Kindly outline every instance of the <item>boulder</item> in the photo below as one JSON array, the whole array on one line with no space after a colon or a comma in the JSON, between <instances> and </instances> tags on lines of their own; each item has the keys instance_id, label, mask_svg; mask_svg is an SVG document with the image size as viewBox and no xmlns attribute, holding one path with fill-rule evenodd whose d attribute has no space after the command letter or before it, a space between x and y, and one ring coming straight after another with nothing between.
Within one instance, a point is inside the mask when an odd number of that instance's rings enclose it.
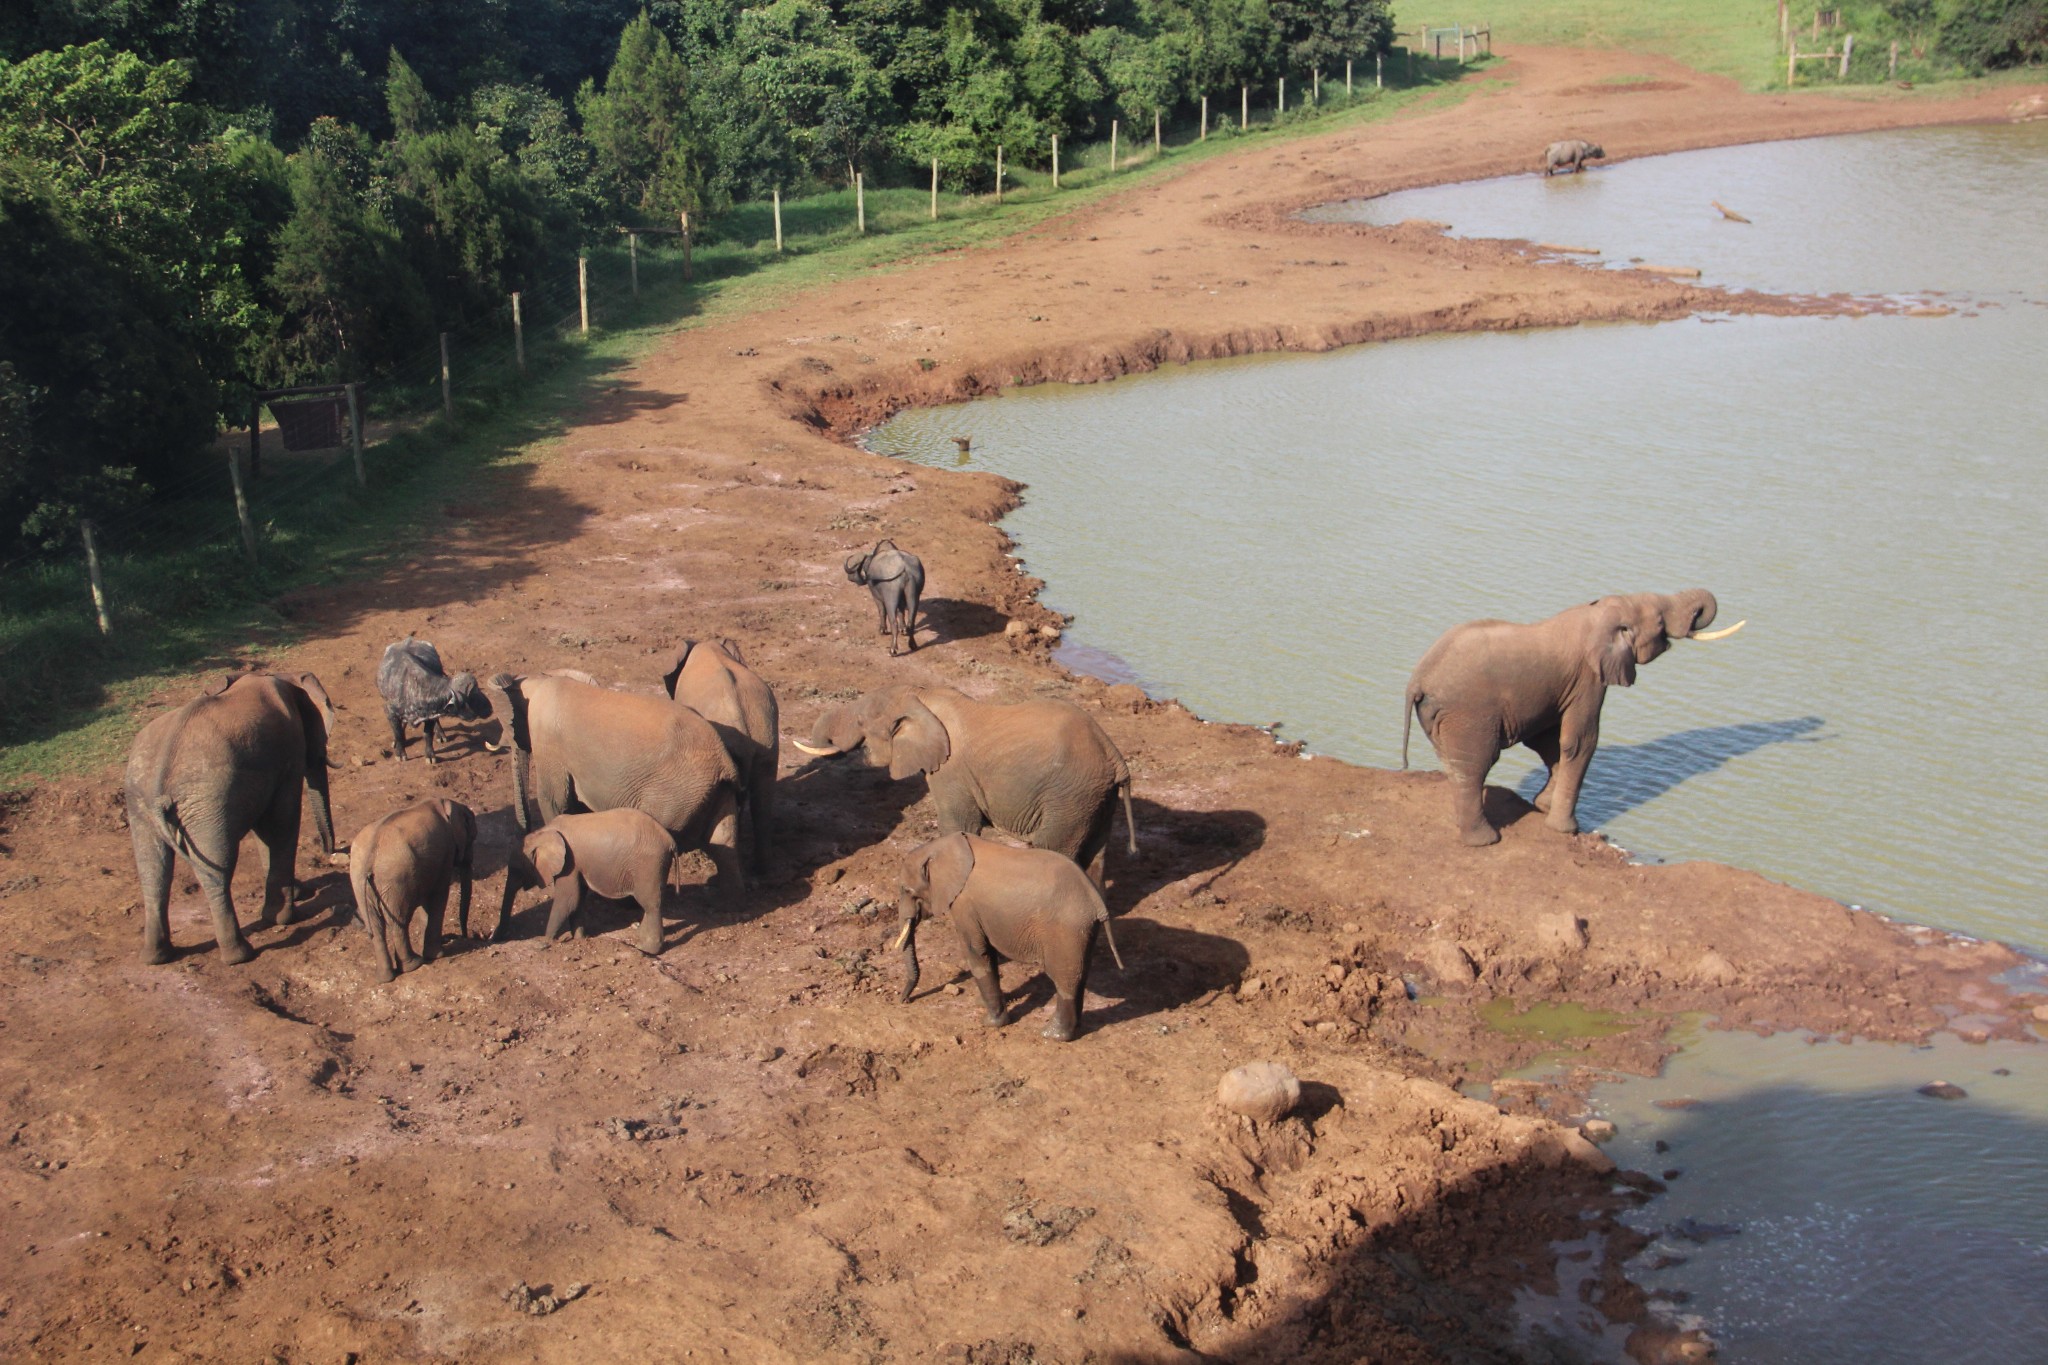
<instances>
[{"instance_id":1,"label":"boulder","mask_svg":"<svg viewBox=\"0 0 2048 1365\"><path fill-rule=\"evenodd\" d=\"M1471 985L1478 973L1472 959L1460 945L1448 939L1439 938L1431 941L1424 949L1421 960L1422 965L1440 988L1461 990Z\"/></svg>"},{"instance_id":2,"label":"boulder","mask_svg":"<svg viewBox=\"0 0 2048 1365\"><path fill-rule=\"evenodd\" d=\"M1217 1101L1227 1110L1262 1123L1274 1122L1287 1114L1300 1100L1301 1088L1298 1080L1285 1065L1271 1062L1257 1062L1238 1067L1224 1074L1218 1086Z\"/></svg>"}]
</instances>

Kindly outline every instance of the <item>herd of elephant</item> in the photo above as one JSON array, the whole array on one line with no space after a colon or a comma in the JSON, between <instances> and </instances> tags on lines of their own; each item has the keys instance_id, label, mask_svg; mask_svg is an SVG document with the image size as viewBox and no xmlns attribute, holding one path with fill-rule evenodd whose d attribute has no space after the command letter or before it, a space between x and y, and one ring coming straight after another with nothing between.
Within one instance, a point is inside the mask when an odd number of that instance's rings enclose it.
<instances>
[{"instance_id":1,"label":"herd of elephant","mask_svg":"<svg viewBox=\"0 0 2048 1365\"><path fill-rule=\"evenodd\" d=\"M662 951L662 899L675 858L688 849L709 854L722 887L741 888L771 867L780 734L776 697L733 641L685 641L661 676L666 696L614 690L570 669L447 687L444 717L499 721L513 761L513 815L524 837L509 859L494 938L505 937L518 889L542 886L553 896L545 937L581 932L585 896L634 900L642 911L636 946L652 956ZM1114 742L1085 711L1066 701L983 702L950 688L892 684L827 710L796 748L817 759L858 751L893 780L925 777L939 836L905 855L898 882L904 1001L917 985L916 926L937 915L951 920L991 1025L1004 1021L999 960L1040 966L1055 990L1049 1038L1075 1037L1097 928L1116 952L1103 893L1112 822L1121 804L1129 852L1137 852L1129 768ZM333 702L316 676L248 672L227 677L142 729L130 751L124 794L142 891L143 960L170 961L168 910L174 856L184 856L208 900L223 961L251 959L229 892L243 836L255 833L266 865L259 927L291 922L298 896L295 862L303 799L310 802L322 851L338 858L328 788ZM1461 835L1471 845L1499 839L1480 808L1485 776L1504 746L1524 742L1551 767L1538 802L1553 829L1576 833L1574 803L1597 740L1601 698L1679 639L1717 639L1711 593L1605 597L1534 625L1479 621L1450 630L1417 666L1406 697L1449 775ZM351 884L381 982L435 957L450 892L458 888L458 932L467 937L478 820L468 805L436 797L390 812L361 829L347 851ZM905 574L889 576L882 632L914 642L919 564L905 604ZM383 676L400 650L439 662L430 645L408 639L387 649ZM849 578L871 585L872 552L847 563ZM406 758L399 709L391 707L397 758ZM1024 843L1023 848L981 837L990 827ZM425 918L418 952L409 927L417 911Z\"/></svg>"}]
</instances>

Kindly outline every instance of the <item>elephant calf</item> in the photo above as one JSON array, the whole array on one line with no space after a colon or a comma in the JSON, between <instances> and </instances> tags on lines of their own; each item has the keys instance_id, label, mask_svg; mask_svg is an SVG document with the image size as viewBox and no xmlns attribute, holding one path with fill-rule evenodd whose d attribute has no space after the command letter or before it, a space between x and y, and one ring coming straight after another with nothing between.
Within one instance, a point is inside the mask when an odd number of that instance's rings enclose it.
<instances>
[{"instance_id":1,"label":"elephant calf","mask_svg":"<svg viewBox=\"0 0 2048 1365\"><path fill-rule=\"evenodd\" d=\"M551 890L553 903L545 935L552 942L574 917L577 937L585 935L580 913L586 889L605 898L634 900L643 911L637 947L651 957L662 952L661 902L676 854L674 842L659 822L635 808L617 808L595 813L562 815L526 837L508 864L505 890L494 940L506 937L513 897L519 885L544 886Z\"/></svg>"},{"instance_id":2,"label":"elephant calf","mask_svg":"<svg viewBox=\"0 0 2048 1365\"><path fill-rule=\"evenodd\" d=\"M1043 1036L1063 1042L1075 1037L1096 925L1100 924L1119 969L1123 969L1102 897L1084 871L1069 858L1046 850L1014 847L964 834L949 834L909 853L901 885L903 926L897 941L906 968L901 1000L908 1001L919 979L914 930L920 919L941 913L951 918L992 1025L1003 1023L1004 1005L995 955L1042 968L1055 988L1055 1013Z\"/></svg>"},{"instance_id":3,"label":"elephant calf","mask_svg":"<svg viewBox=\"0 0 2048 1365\"><path fill-rule=\"evenodd\" d=\"M1545 154L1545 172L1546 178L1561 169L1567 169L1575 174L1582 172L1586 161L1593 159L1604 159L1604 150L1599 146L1583 140L1574 139L1555 142L1549 145Z\"/></svg>"},{"instance_id":4,"label":"elephant calf","mask_svg":"<svg viewBox=\"0 0 2048 1365\"><path fill-rule=\"evenodd\" d=\"M350 875L357 907L374 952L377 980L388 983L401 971L415 970L437 956L451 881L459 879L458 927L465 938L472 890L472 862L476 839L476 820L471 808L461 803L438 798L417 803L382 817L359 832L352 843ZM421 951L414 955L410 942L410 923L415 909L425 909Z\"/></svg>"}]
</instances>

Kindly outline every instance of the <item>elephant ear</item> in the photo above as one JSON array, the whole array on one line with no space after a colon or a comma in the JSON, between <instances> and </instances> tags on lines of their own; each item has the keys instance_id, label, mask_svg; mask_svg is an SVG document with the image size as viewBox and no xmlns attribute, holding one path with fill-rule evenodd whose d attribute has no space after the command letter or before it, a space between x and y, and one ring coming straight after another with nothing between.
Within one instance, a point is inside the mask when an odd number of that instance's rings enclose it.
<instances>
[{"instance_id":1,"label":"elephant ear","mask_svg":"<svg viewBox=\"0 0 2048 1365\"><path fill-rule=\"evenodd\" d=\"M299 715L305 740L305 763L309 772L317 772L327 767L329 734L335 718L331 700L317 677L310 672L300 674L292 681L294 706Z\"/></svg>"},{"instance_id":2,"label":"elephant ear","mask_svg":"<svg viewBox=\"0 0 2048 1365\"><path fill-rule=\"evenodd\" d=\"M923 885L921 896L931 916L949 915L954 903L963 891L974 866L973 846L966 834L953 834L932 842L920 860L919 875Z\"/></svg>"},{"instance_id":3,"label":"elephant ear","mask_svg":"<svg viewBox=\"0 0 2048 1365\"><path fill-rule=\"evenodd\" d=\"M908 695L896 706L879 718L878 730L888 737L890 748L890 772L892 779L900 780L918 773L931 774L944 764L950 756L950 738L943 723L914 695Z\"/></svg>"},{"instance_id":4,"label":"elephant ear","mask_svg":"<svg viewBox=\"0 0 2048 1365\"><path fill-rule=\"evenodd\" d=\"M485 695L504 707L505 715L503 722L506 737L515 749L523 753L530 753L532 747L528 715L528 700L524 691L524 680L502 672L492 676L483 685Z\"/></svg>"},{"instance_id":5,"label":"elephant ear","mask_svg":"<svg viewBox=\"0 0 2048 1365\"><path fill-rule=\"evenodd\" d=\"M676 694L680 676L697 641L685 639L681 644L663 675L662 681L666 692L673 699Z\"/></svg>"},{"instance_id":6,"label":"elephant ear","mask_svg":"<svg viewBox=\"0 0 2048 1365\"><path fill-rule=\"evenodd\" d=\"M559 829L547 828L529 837L525 844L526 855L544 882L551 882L574 870L574 860L569 843Z\"/></svg>"},{"instance_id":7,"label":"elephant ear","mask_svg":"<svg viewBox=\"0 0 2048 1365\"><path fill-rule=\"evenodd\" d=\"M460 868L471 866L477 835L476 819L472 809L464 803L444 799L439 801L443 816L454 832L457 844L456 865Z\"/></svg>"},{"instance_id":8,"label":"elephant ear","mask_svg":"<svg viewBox=\"0 0 2048 1365\"><path fill-rule=\"evenodd\" d=\"M1614 605L1616 599L1605 599L1596 605L1591 647L1591 664L1605 686L1628 687L1635 683L1637 666L1635 630L1626 613Z\"/></svg>"}]
</instances>

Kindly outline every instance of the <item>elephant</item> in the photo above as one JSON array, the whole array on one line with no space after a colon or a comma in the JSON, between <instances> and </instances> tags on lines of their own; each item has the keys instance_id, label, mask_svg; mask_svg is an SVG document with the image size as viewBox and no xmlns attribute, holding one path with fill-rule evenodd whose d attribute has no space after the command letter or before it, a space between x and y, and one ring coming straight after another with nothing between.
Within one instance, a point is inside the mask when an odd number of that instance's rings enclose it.
<instances>
[{"instance_id":1,"label":"elephant","mask_svg":"<svg viewBox=\"0 0 2048 1365\"><path fill-rule=\"evenodd\" d=\"M670 697L692 709L711 723L736 765L744 794L740 835L752 871L758 876L766 875L771 844L773 797L779 759L779 713L773 690L748 666L737 643L728 639L715 642L684 641L662 679Z\"/></svg>"},{"instance_id":2,"label":"elephant","mask_svg":"<svg viewBox=\"0 0 2048 1365\"><path fill-rule=\"evenodd\" d=\"M585 935L580 911L586 889L603 897L634 900L643 911L637 947L651 957L662 952L662 898L676 854L672 839L654 818L637 809L619 808L593 813L560 815L540 830L528 834L508 864L505 889L494 940L502 940L508 932L512 902L519 884L545 886L554 898L544 937L552 942L574 918L577 937Z\"/></svg>"},{"instance_id":3,"label":"elephant","mask_svg":"<svg viewBox=\"0 0 2048 1365\"><path fill-rule=\"evenodd\" d=\"M893 780L926 774L942 834L977 834L991 825L1035 847L1060 853L1086 868L1099 891L1106 886L1104 864L1116 798L1121 793L1131 853L1137 852L1128 765L1114 743L1084 711L1068 702L1044 699L1008 704L977 702L952 688L893 686L874 691L861 701L832 708L819 719L810 742L794 741L804 753L831 758L860 745L869 766L887 768Z\"/></svg>"},{"instance_id":4,"label":"elephant","mask_svg":"<svg viewBox=\"0 0 2048 1365\"><path fill-rule=\"evenodd\" d=\"M1568 168L1573 174L1582 173L1586 161L1594 159L1604 159L1604 150L1599 146L1583 140L1574 139L1555 142L1549 145L1545 154L1545 174L1547 178L1561 168Z\"/></svg>"},{"instance_id":5,"label":"elephant","mask_svg":"<svg viewBox=\"0 0 2048 1365\"><path fill-rule=\"evenodd\" d=\"M142 893L142 958L151 965L172 959L167 913L175 854L183 854L205 890L222 959L235 965L255 956L238 923L230 895L241 839L253 830L263 846L266 885L258 926L291 922L299 893L295 865L303 792L309 794L321 849L330 856L337 853L328 794L328 740L335 722L330 697L313 673L286 676L254 672L228 676L183 706L148 723L131 746L124 781L125 803Z\"/></svg>"},{"instance_id":6,"label":"elephant","mask_svg":"<svg viewBox=\"0 0 2048 1365\"><path fill-rule=\"evenodd\" d=\"M414 970L437 957L451 881L459 881L458 931L467 938L477 826L475 813L465 804L441 798L425 800L383 816L359 832L351 843L350 877L357 907L374 952L377 981L389 982L401 971ZM421 951L414 955L410 943L410 923L414 909L425 909Z\"/></svg>"},{"instance_id":7,"label":"elephant","mask_svg":"<svg viewBox=\"0 0 2048 1365\"><path fill-rule=\"evenodd\" d=\"M513 752L514 815L522 832L533 830L527 807L528 766L535 768L535 797L544 824L572 810L638 809L669 832L678 849L703 847L717 866L721 884L736 891L746 883L737 850L739 771L711 723L694 711L659 697L624 693L597 686L584 675L555 674L521 677L501 673L486 681L486 690L503 709Z\"/></svg>"},{"instance_id":8,"label":"elephant","mask_svg":"<svg viewBox=\"0 0 2048 1365\"><path fill-rule=\"evenodd\" d=\"M1072 860L1048 850L1016 847L957 832L929 842L907 854L901 884L902 929L896 941L906 969L900 999L908 1002L919 980L914 931L920 919L942 914L952 920L992 1027L1004 1023L1004 1004L995 953L1006 959L1041 967L1056 990L1054 1016L1042 1036L1065 1043L1075 1037L1096 927L1101 926L1119 970L1123 969L1104 901L1097 887Z\"/></svg>"},{"instance_id":9,"label":"elephant","mask_svg":"<svg viewBox=\"0 0 2048 1365\"><path fill-rule=\"evenodd\" d=\"M1674 639L1716 640L1732 634L1747 622L1708 633L1719 607L1712 592L1696 589L1670 595L1647 593L1603 597L1530 625L1483 619L1454 627L1437 640L1417 666L1406 688L1402 766L1407 767L1410 723L1419 720L1451 782L1455 817L1466 845L1492 845L1501 837L1482 812L1485 779L1503 748L1521 742L1538 754L1550 773L1535 802L1553 831L1577 834L1575 807L1584 776L1597 746L1601 706L1609 686L1633 686L1637 668L1659 658Z\"/></svg>"},{"instance_id":10,"label":"elephant","mask_svg":"<svg viewBox=\"0 0 2048 1365\"><path fill-rule=\"evenodd\" d=\"M914 652L917 609L925 578L922 562L916 555L898 549L893 540L883 539L865 554L849 557L844 565L848 580L868 587L878 608L878 633L890 635L892 657L903 652ZM899 638L906 646L899 651Z\"/></svg>"}]
</instances>

